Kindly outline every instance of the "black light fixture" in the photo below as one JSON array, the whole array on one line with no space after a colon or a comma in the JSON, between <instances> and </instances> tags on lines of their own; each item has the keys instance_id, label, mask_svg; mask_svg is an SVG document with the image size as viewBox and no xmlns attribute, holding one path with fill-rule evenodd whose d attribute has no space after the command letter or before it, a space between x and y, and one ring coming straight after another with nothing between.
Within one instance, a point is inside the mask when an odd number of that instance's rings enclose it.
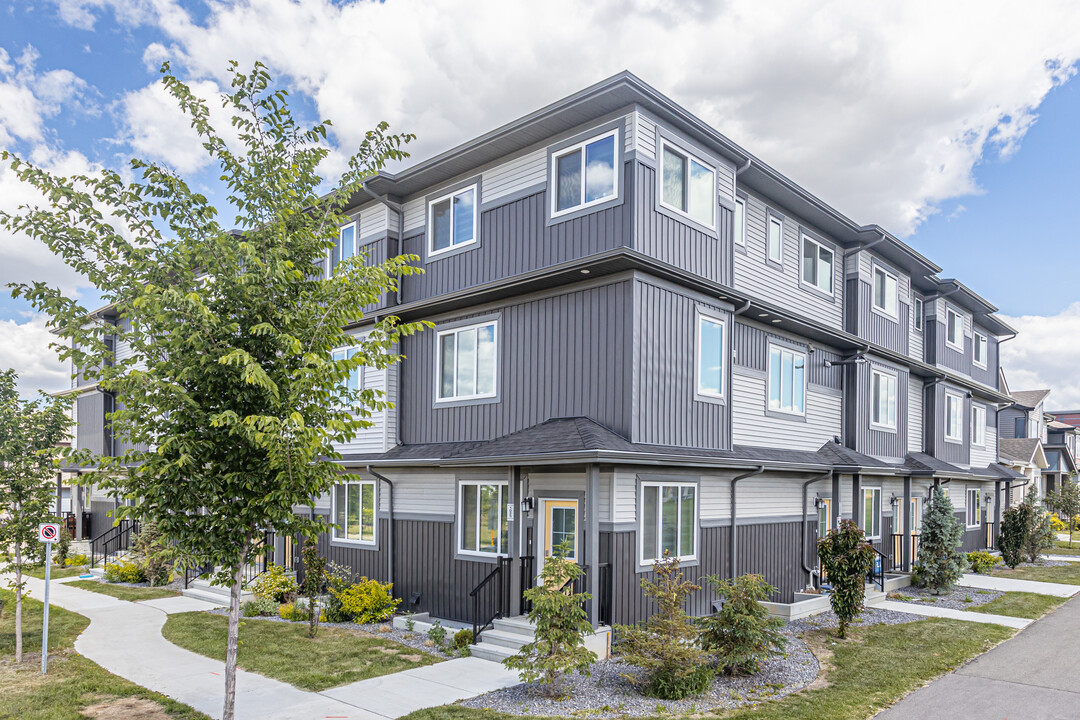
<instances>
[{"instance_id":1,"label":"black light fixture","mask_svg":"<svg viewBox=\"0 0 1080 720\"><path fill-rule=\"evenodd\" d=\"M531 496L526 496L521 502L521 509L523 514L529 513L533 510L534 504L534 498Z\"/></svg>"}]
</instances>

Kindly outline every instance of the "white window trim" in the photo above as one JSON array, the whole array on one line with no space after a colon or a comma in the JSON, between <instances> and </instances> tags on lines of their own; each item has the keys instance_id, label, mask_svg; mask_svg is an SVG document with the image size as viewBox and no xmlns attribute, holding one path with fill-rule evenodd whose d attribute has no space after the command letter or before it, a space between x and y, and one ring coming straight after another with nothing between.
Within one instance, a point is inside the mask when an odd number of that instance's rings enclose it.
<instances>
[{"instance_id":1,"label":"white window trim","mask_svg":"<svg viewBox=\"0 0 1080 720\"><path fill-rule=\"evenodd\" d=\"M871 273L871 310L885 317L895 321L899 320L899 308L900 284L898 275L876 262L872 264ZM888 278L892 278L896 287L896 314L890 313L886 307L879 307L876 303L876 291L875 293L876 275L879 272L883 273Z\"/></svg>"},{"instance_id":2,"label":"white window trim","mask_svg":"<svg viewBox=\"0 0 1080 720\"><path fill-rule=\"evenodd\" d=\"M480 197L478 184L474 184L459 188L428 201L427 218L429 231L427 235L427 257L436 257L478 243L479 233ZM455 227L453 205L453 197L472 190L474 198L473 213L473 228L472 239L461 243L454 243ZM450 198L451 212L450 216L451 232L451 243L447 248L439 249L434 249L435 235L435 229L433 212L435 205Z\"/></svg>"},{"instance_id":3,"label":"white window trim","mask_svg":"<svg viewBox=\"0 0 1080 720\"><path fill-rule=\"evenodd\" d=\"M458 555L483 558L495 558L509 554L509 548L500 548L502 552L489 553L478 550L467 550L462 548L462 531L464 520L462 513L462 489L467 486L493 486L503 488L502 497L509 500L509 483L487 480L460 480L457 484L455 501L456 505L455 514L455 548ZM506 515L505 502L498 503L499 513L498 525L500 529L498 538L501 543L501 529L503 520ZM477 547L479 547L479 537L477 537ZM479 536L479 525L476 530Z\"/></svg>"},{"instance_id":4,"label":"white window trim","mask_svg":"<svg viewBox=\"0 0 1080 720\"><path fill-rule=\"evenodd\" d=\"M982 369L987 369L988 360L987 356L988 352L988 336L978 331L973 331L973 364ZM976 353L979 349L981 345L982 349L982 358L981 362L976 359Z\"/></svg>"},{"instance_id":5,"label":"white window trim","mask_svg":"<svg viewBox=\"0 0 1080 720\"><path fill-rule=\"evenodd\" d=\"M968 489L965 494L965 525L966 529L976 529L982 527L982 515L980 501L980 491L977 489ZM975 511L976 524L967 524L967 520L970 516L972 507L971 498L973 493L975 497L974 507Z\"/></svg>"},{"instance_id":6,"label":"white window trim","mask_svg":"<svg viewBox=\"0 0 1080 720\"><path fill-rule=\"evenodd\" d=\"M972 426L971 431L971 446L985 449L987 441L987 406L980 404L972 403L971 422ZM975 430L980 427L981 442L977 437ZM981 422L977 423L975 418L981 413L982 417Z\"/></svg>"},{"instance_id":7,"label":"white window trim","mask_svg":"<svg viewBox=\"0 0 1080 720\"><path fill-rule=\"evenodd\" d=\"M880 540L882 536L883 518L884 509L882 503L882 488L878 487L866 487L862 488L863 494L862 500L864 514L863 521L863 526L867 525L867 519L865 516L865 494L868 492L877 493L878 501L876 504L878 509L876 526L877 534L873 535L866 533L865 537L869 540Z\"/></svg>"},{"instance_id":8,"label":"white window trim","mask_svg":"<svg viewBox=\"0 0 1080 720\"><path fill-rule=\"evenodd\" d=\"M896 432L900 410L899 399L899 390L898 373L883 368L873 367L871 371L870 394L871 407L870 418L871 428L884 431L892 432ZM873 418L874 414L873 397L874 377L876 375L893 379L895 391L895 396L894 400L896 412L891 424L884 422L875 422Z\"/></svg>"},{"instance_id":9,"label":"white window trim","mask_svg":"<svg viewBox=\"0 0 1080 720\"><path fill-rule=\"evenodd\" d=\"M344 224L339 227L339 240L343 231L349 227L353 227L353 251L350 257L354 257L357 253L359 249L359 221L355 220ZM335 251L337 246L327 251L326 264L324 275L328 280L332 275L332 267L334 264L332 255Z\"/></svg>"},{"instance_id":10,"label":"white window trim","mask_svg":"<svg viewBox=\"0 0 1080 720\"><path fill-rule=\"evenodd\" d=\"M727 381L727 355L726 348L728 341L728 330L726 321L720 317L703 312L699 309L695 316L695 329L696 335L694 364L695 382L697 394L703 397L725 399L724 389ZM702 387L700 374L702 346L702 319L721 325L721 355L720 392L716 393L711 390Z\"/></svg>"},{"instance_id":11,"label":"white window trim","mask_svg":"<svg viewBox=\"0 0 1080 720\"><path fill-rule=\"evenodd\" d=\"M784 243L784 221L783 217L767 209L766 214L765 239L765 254L767 262L774 263L783 267ZM773 221L777 222L780 227L779 257L774 259L770 255L770 237L771 225Z\"/></svg>"},{"instance_id":12,"label":"white window trim","mask_svg":"<svg viewBox=\"0 0 1080 720\"><path fill-rule=\"evenodd\" d=\"M957 393L945 391L944 414L944 437L946 442L958 444L962 444L963 440L963 434L964 418L963 414L964 404L964 396ZM960 416L956 426L960 434L957 436L949 436L949 399L952 398L958 400L960 409Z\"/></svg>"},{"instance_id":13,"label":"white window trim","mask_svg":"<svg viewBox=\"0 0 1080 720\"><path fill-rule=\"evenodd\" d=\"M831 297L835 297L835 271L837 254L834 248L824 243L817 240L805 233L801 233L800 264L799 274L800 284L817 292ZM806 281L804 275L804 268L802 265L805 261L805 244L808 242L812 244L817 248L816 260L819 264L819 275L820 273L820 253L822 249L828 251L832 256L829 279L829 290L823 290L820 286Z\"/></svg>"},{"instance_id":14,"label":"white window trim","mask_svg":"<svg viewBox=\"0 0 1080 720\"><path fill-rule=\"evenodd\" d=\"M494 319L474 324L457 326L436 332L435 340L434 377L435 382L434 391L436 404L450 404L497 397L499 389L499 321ZM442 360L441 345L441 340L444 335L456 334L473 329L478 329L489 325L493 326L493 340L495 352L493 369L494 379L492 392L465 396L459 395L443 398L440 393L441 385L441 364ZM479 359L479 353L477 352L474 360L478 365Z\"/></svg>"},{"instance_id":15,"label":"white window trim","mask_svg":"<svg viewBox=\"0 0 1080 720\"><path fill-rule=\"evenodd\" d=\"M735 227L733 231L735 233L734 244L745 249L747 240L746 238L747 228L747 202L746 198L737 195L734 200L735 205L742 207L742 219L741 228ZM741 235L741 241L738 239Z\"/></svg>"},{"instance_id":16,"label":"white window trim","mask_svg":"<svg viewBox=\"0 0 1080 720\"><path fill-rule=\"evenodd\" d=\"M331 494L331 518L336 522L337 514L337 495L336 488L340 485L371 485L373 489L373 539L369 541L357 539L349 539L339 536L338 533L344 532L344 528L332 527L331 541L335 544L356 546L373 547L377 545L379 532L379 499L378 484L375 480L357 479L349 479L334 485ZM363 510L361 505L361 515ZM348 520L346 516L346 524Z\"/></svg>"},{"instance_id":17,"label":"white window trim","mask_svg":"<svg viewBox=\"0 0 1080 720\"><path fill-rule=\"evenodd\" d=\"M809 365L809 356L805 351L799 350L787 345L769 342L767 346L766 373L766 384L765 411L773 413L779 413L795 417L806 417L807 396ZM770 404L772 375L771 370L771 351L774 347L782 352L786 351L803 358L803 408L801 412L779 408L772 408Z\"/></svg>"},{"instance_id":18,"label":"white window trim","mask_svg":"<svg viewBox=\"0 0 1080 720\"><path fill-rule=\"evenodd\" d=\"M658 492L658 496L662 493L662 488L669 487L686 488L693 488L695 492L693 527L695 552L690 555L681 555L677 557L680 562L692 562L697 560L698 556L697 551L700 546L700 514L701 492L698 484L690 482L642 481L640 485L641 491L638 500L638 558L640 567L652 566L656 558L644 558L644 488L649 487L661 488ZM658 536L661 530L660 517L662 510L662 505L658 497L656 523ZM677 502L679 527L681 531L682 510L681 502Z\"/></svg>"},{"instance_id":19,"label":"white window trim","mask_svg":"<svg viewBox=\"0 0 1080 720\"><path fill-rule=\"evenodd\" d=\"M619 199L621 191L620 167L622 150L619 146L619 129L613 130L589 137L573 145L565 147L551 153L549 172L550 218L554 219L566 215ZM562 210L558 210L558 159L575 152L584 154L584 147L607 137L613 138L614 151L613 156L613 194L605 197L586 202L584 200L586 189L586 167L583 155L581 166L581 194L582 204L575 205Z\"/></svg>"},{"instance_id":20,"label":"white window trim","mask_svg":"<svg viewBox=\"0 0 1080 720\"><path fill-rule=\"evenodd\" d=\"M913 295L912 298L912 318L914 331L922 332L924 327L924 319L925 307L924 300Z\"/></svg>"},{"instance_id":21,"label":"white window trim","mask_svg":"<svg viewBox=\"0 0 1080 720\"><path fill-rule=\"evenodd\" d=\"M945 306L945 323L944 334L946 346L957 351L963 352L964 332L964 315L947 304ZM950 314L957 316L959 323L959 342L955 343L949 340L949 329L950 325L949 318Z\"/></svg>"},{"instance_id":22,"label":"white window trim","mask_svg":"<svg viewBox=\"0 0 1080 720\"><path fill-rule=\"evenodd\" d=\"M357 368L358 374L358 390L365 390L367 366L363 365ZM354 349L359 349L359 345L355 344L335 347L331 352L331 359L337 353L342 352L346 353L346 360L348 351ZM358 342L362 342L368 336L365 335L361 336L354 336Z\"/></svg>"},{"instance_id":23,"label":"white window trim","mask_svg":"<svg viewBox=\"0 0 1080 720\"><path fill-rule=\"evenodd\" d=\"M670 148L677 154L686 158L687 162L687 173L684 179L685 184L684 189L687 195L687 211L664 202L662 190L658 195L659 204L663 207L684 217L701 226L715 230L717 223L718 210L716 206L717 188L717 171L714 165L703 160L697 155L687 150L682 146L661 137L659 158L660 188L663 189L663 154L665 149ZM709 170L712 176L712 183L710 196L713 200L712 221L706 222L689 214L689 185L690 179L689 172L691 160L695 162Z\"/></svg>"}]
</instances>

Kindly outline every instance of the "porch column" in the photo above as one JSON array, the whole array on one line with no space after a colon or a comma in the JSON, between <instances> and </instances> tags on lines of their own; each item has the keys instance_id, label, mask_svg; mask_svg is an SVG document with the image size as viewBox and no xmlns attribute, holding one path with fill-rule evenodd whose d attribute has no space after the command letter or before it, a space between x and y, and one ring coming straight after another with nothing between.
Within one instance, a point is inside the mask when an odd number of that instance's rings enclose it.
<instances>
[{"instance_id":1,"label":"porch column","mask_svg":"<svg viewBox=\"0 0 1080 720\"><path fill-rule=\"evenodd\" d=\"M62 471L58 471L57 475L56 490L56 515L60 518L62 511L62 499L63 475Z\"/></svg>"},{"instance_id":2,"label":"porch column","mask_svg":"<svg viewBox=\"0 0 1080 720\"><path fill-rule=\"evenodd\" d=\"M522 614L520 589L521 587L521 528L524 520L521 510L521 466L513 466L510 471L510 496L508 513L512 519L509 528L509 554L511 559L510 574L510 604L509 613L511 617Z\"/></svg>"},{"instance_id":3,"label":"porch column","mask_svg":"<svg viewBox=\"0 0 1080 720\"><path fill-rule=\"evenodd\" d=\"M1005 486L1004 501L1007 507L1012 507L1012 485L1011 481L1005 481Z\"/></svg>"},{"instance_id":4,"label":"porch column","mask_svg":"<svg viewBox=\"0 0 1080 720\"><path fill-rule=\"evenodd\" d=\"M841 516L842 516L842 481L839 473L834 473L832 479L832 513L833 517L831 518L833 529L838 529Z\"/></svg>"},{"instance_id":5,"label":"porch column","mask_svg":"<svg viewBox=\"0 0 1080 720\"><path fill-rule=\"evenodd\" d=\"M902 553L902 568L905 572L911 570L911 540L913 520L911 516L912 494L912 477L906 476L903 481L904 495Z\"/></svg>"},{"instance_id":6,"label":"porch column","mask_svg":"<svg viewBox=\"0 0 1080 720\"><path fill-rule=\"evenodd\" d=\"M586 560L588 571L588 591L593 598L589 603L589 621L595 629L599 624L600 585L599 580L599 467L595 464L589 464L587 468L586 500L585 505L586 549Z\"/></svg>"},{"instance_id":7,"label":"porch column","mask_svg":"<svg viewBox=\"0 0 1080 720\"><path fill-rule=\"evenodd\" d=\"M861 477L857 472L852 475L852 520L860 528L863 524L863 501L862 496Z\"/></svg>"},{"instance_id":8,"label":"porch column","mask_svg":"<svg viewBox=\"0 0 1080 720\"><path fill-rule=\"evenodd\" d=\"M83 511L84 511L83 502L83 488L81 484L74 484L72 488L72 507L75 514L76 534L76 540L84 540Z\"/></svg>"},{"instance_id":9,"label":"porch column","mask_svg":"<svg viewBox=\"0 0 1080 720\"><path fill-rule=\"evenodd\" d=\"M994 527L996 535L1001 533L1001 497L1002 481L995 481L994 508ZM991 538L991 543L996 546L996 537Z\"/></svg>"}]
</instances>

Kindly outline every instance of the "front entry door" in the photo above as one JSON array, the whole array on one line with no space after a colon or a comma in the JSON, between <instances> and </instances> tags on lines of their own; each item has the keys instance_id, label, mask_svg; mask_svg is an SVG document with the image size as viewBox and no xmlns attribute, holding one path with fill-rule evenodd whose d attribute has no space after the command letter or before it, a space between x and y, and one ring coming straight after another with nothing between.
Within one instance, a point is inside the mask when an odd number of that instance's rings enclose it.
<instances>
[{"instance_id":1,"label":"front entry door","mask_svg":"<svg viewBox=\"0 0 1080 720\"><path fill-rule=\"evenodd\" d=\"M560 544L565 541L568 546L567 559L576 563L579 559L579 504L577 500L557 499L541 499L540 504L540 524L539 531L541 552L539 560L538 574L542 570L544 559L552 555Z\"/></svg>"}]
</instances>

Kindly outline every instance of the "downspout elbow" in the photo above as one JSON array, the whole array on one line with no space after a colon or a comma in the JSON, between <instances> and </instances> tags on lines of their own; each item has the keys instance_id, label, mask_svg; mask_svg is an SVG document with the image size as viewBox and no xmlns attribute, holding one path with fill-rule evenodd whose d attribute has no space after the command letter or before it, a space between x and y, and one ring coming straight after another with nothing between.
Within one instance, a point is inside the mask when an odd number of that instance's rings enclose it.
<instances>
[{"instance_id":1,"label":"downspout elbow","mask_svg":"<svg viewBox=\"0 0 1080 720\"><path fill-rule=\"evenodd\" d=\"M377 479L387 484L389 493L388 498L388 524L387 543L386 548L388 560L387 563L388 581L392 586L395 580L394 573L394 483L388 478L375 471L371 465L367 465L365 469L368 474ZM377 510L375 514L377 523L378 514Z\"/></svg>"}]
</instances>

